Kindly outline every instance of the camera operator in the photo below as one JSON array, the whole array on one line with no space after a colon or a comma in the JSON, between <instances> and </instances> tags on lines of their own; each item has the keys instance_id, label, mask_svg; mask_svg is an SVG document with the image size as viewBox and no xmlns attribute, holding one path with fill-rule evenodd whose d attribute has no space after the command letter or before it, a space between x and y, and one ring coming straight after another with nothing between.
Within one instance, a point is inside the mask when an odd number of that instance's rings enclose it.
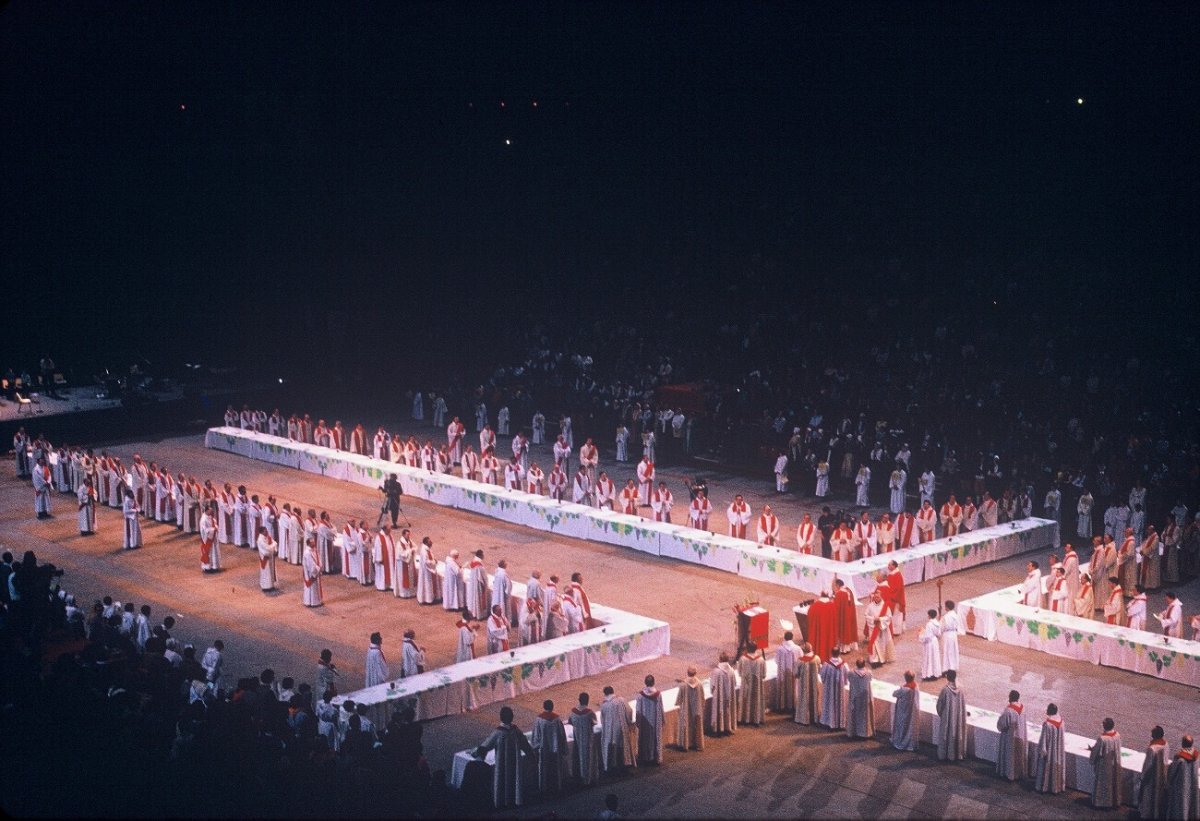
<instances>
[{"instance_id":1,"label":"camera operator","mask_svg":"<svg viewBox=\"0 0 1200 821\"><path fill-rule=\"evenodd\" d=\"M694 501L698 494L702 492L708 497L708 487L706 479L702 477L696 477L694 481L684 480L689 492L689 501Z\"/></svg>"},{"instance_id":2,"label":"camera operator","mask_svg":"<svg viewBox=\"0 0 1200 821\"><path fill-rule=\"evenodd\" d=\"M400 505L399 500L403 492L402 488L398 480L397 474L392 473L379 489L386 497L381 512L389 513L393 527L397 526Z\"/></svg>"}]
</instances>

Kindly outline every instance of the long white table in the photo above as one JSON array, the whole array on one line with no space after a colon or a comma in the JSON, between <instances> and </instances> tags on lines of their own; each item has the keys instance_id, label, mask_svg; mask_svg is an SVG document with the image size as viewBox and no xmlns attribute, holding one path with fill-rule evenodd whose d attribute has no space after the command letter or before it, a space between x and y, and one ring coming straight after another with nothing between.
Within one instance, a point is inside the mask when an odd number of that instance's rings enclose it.
<instances>
[{"instance_id":1,"label":"long white table","mask_svg":"<svg viewBox=\"0 0 1200 821\"><path fill-rule=\"evenodd\" d=\"M994 763L998 757L999 733L996 727L999 712L968 705L968 755ZM1066 784L1069 788L1090 794L1094 786L1094 776L1088 748L1096 739L1066 732L1064 741L1067 763ZM895 703L894 692L899 685L875 678L872 683L874 720L877 732L890 734ZM921 714L917 735L919 741L933 745L940 722L936 712L937 694L944 685L938 682L929 690L920 692L919 705ZM1122 752L1123 794L1128 804L1136 801L1135 783L1141 771L1144 754L1136 749L1124 748ZM669 746L673 744L678 720L676 704L678 688L662 690L665 713L663 742ZM473 760L472 750L463 750L455 754L451 772L451 786L460 789L467 765ZM1040 740L1041 716L1026 722L1028 738L1027 760L1031 763L1036 760L1036 750ZM769 660L767 673L768 693L774 685L776 678L776 667L773 660ZM567 724L568 745L572 752L574 742L572 728ZM708 680L704 684L706 699L712 695ZM490 754L484 763L494 764L494 755ZM629 703L636 713L636 698ZM599 720L595 732L601 732ZM757 732L749 728L742 732ZM736 683L740 690L740 677Z\"/></svg>"},{"instance_id":2,"label":"long white table","mask_svg":"<svg viewBox=\"0 0 1200 821\"><path fill-rule=\"evenodd\" d=\"M1024 605L1018 584L961 602L958 608L969 632L987 639L1067 658L1087 661L1200 688L1200 642L1177 638L1168 638L1162 635ZM1151 623L1156 623L1152 615L1147 617Z\"/></svg>"},{"instance_id":3,"label":"long white table","mask_svg":"<svg viewBox=\"0 0 1200 821\"><path fill-rule=\"evenodd\" d=\"M420 721L463 712L633 663L671 654L669 623L593 603L591 607L595 628L455 664L340 695L332 702L339 705L348 699L368 706L371 719L384 727L394 711L412 705ZM525 594L525 584L514 583L511 601L520 601Z\"/></svg>"},{"instance_id":4,"label":"long white table","mask_svg":"<svg viewBox=\"0 0 1200 821\"><path fill-rule=\"evenodd\" d=\"M650 555L671 558L814 594L832 590L833 579L841 578L859 599L874 590L876 575L895 559L909 585L966 568L1058 545L1058 524L1051 520L1032 518L941 539L880 556L845 563L700 530L680 524L655 522L641 517L571 503L377 459L236 428L220 427L207 430L206 446L258 460L376 488L391 474L396 474L405 495L545 531L623 547Z\"/></svg>"}]
</instances>

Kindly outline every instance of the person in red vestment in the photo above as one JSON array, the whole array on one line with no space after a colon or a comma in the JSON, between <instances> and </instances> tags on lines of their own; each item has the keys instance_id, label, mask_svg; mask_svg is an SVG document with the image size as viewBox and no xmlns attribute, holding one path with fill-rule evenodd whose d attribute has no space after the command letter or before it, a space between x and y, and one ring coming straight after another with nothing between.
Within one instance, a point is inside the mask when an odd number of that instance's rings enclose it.
<instances>
[{"instance_id":1,"label":"person in red vestment","mask_svg":"<svg viewBox=\"0 0 1200 821\"><path fill-rule=\"evenodd\" d=\"M808 639L813 648L814 653L823 660L829 658L832 650L837 645L836 614L836 606L828 593L823 592L821 597L811 603L808 613Z\"/></svg>"},{"instance_id":2,"label":"person in red vestment","mask_svg":"<svg viewBox=\"0 0 1200 821\"><path fill-rule=\"evenodd\" d=\"M857 624L857 614L854 597L843 581L838 579L834 581L835 592L834 599L836 611L837 637L838 646L842 653L852 652L857 649L859 632Z\"/></svg>"},{"instance_id":3,"label":"person in red vestment","mask_svg":"<svg viewBox=\"0 0 1200 821\"><path fill-rule=\"evenodd\" d=\"M893 636L903 635L906 609L904 578L897 561L889 561L887 577L892 615L892 630Z\"/></svg>"}]
</instances>

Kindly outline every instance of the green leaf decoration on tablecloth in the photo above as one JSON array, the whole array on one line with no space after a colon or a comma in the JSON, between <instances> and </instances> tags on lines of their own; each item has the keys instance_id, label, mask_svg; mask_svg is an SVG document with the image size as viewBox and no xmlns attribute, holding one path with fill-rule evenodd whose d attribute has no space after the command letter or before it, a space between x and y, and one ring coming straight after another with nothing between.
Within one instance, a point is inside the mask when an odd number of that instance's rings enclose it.
<instances>
[{"instance_id":1,"label":"green leaf decoration on tablecloth","mask_svg":"<svg viewBox=\"0 0 1200 821\"><path fill-rule=\"evenodd\" d=\"M688 545L697 555L701 559L707 555L709 551L709 547L708 543L691 540L688 540Z\"/></svg>"}]
</instances>

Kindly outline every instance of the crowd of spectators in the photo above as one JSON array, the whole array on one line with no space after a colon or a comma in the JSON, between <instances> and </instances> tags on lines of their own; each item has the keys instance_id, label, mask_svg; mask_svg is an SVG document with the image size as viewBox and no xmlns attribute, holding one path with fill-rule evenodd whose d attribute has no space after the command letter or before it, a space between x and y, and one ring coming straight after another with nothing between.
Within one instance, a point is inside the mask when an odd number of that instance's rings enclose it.
<instances>
[{"instance_id":1,"label":"crowd of spectators","mask_svg":"<svg viewBox=\"0 0 1200 821\"><path fill-rule=\"evenodd\" d=\"M892 296L863 302L852 296L824 312L761 313L731 302L701 334L670 311L638 325L611 319L573 325L559 334L539 325L515 332L528 353L517 361L493 363L485 372L452 374L433 390L446 398L451 414L469 420L482 399L493 421L499 408L508 405L517 430L539 410L552 420L570 414L576 437L592 436L602 448L611 448L614 428L623 423L636 436L659 424L659 460L673 455L661 436L662 417L675 409L661 387L686 383L699 386L705 410L693 414L689 453L767 476L780 451L789 454L796 489L810 494L815 463L828 460L834 493L853 494L854 471L880 446L876 488L884 483L898 451L911 450L910 477L932 468L948 491L967 488L979 473L997 486L992 491L1029 486L1038 500L1054 485L1062 489L1064 511L1085 487L1101 509L1140 479L1148 489L1147 514L1157 522L1179 501L1200 502L1200 441L1194 371L1200 347L1184 325L1165 337L1108 331L1086 325L1053 322L1053 308L1012 286L1000 295L1008 300L990 311L944 310L945 300Z\"/></svg>"},{"instance_id":2,"label":"crowd of spectators","mask_svg":"<svg viewBox=\"0 0 1200 821\"><path fill-rule=\"evenodd\" d=\"M109 816L182 815L245 816L422 815L440 809L452 814L445 792L435 791L422 752L422 726L409 711L399 713L388 727L373 728L351 702L340 711L329 702L336 693L327 654L313 679L326 690L317 696L309 683L269 671L229 681L222 670L223 643L217 639L200 654L171 618L152 619L150 606L123 605L106 596L85 611L62 586L62 570L38 562L32 550L16 563L7 552L0 564L0 589L4 590L0 623L0 755L9 785L2 806L13 815Z\"/></svg>"}]
</instances>

